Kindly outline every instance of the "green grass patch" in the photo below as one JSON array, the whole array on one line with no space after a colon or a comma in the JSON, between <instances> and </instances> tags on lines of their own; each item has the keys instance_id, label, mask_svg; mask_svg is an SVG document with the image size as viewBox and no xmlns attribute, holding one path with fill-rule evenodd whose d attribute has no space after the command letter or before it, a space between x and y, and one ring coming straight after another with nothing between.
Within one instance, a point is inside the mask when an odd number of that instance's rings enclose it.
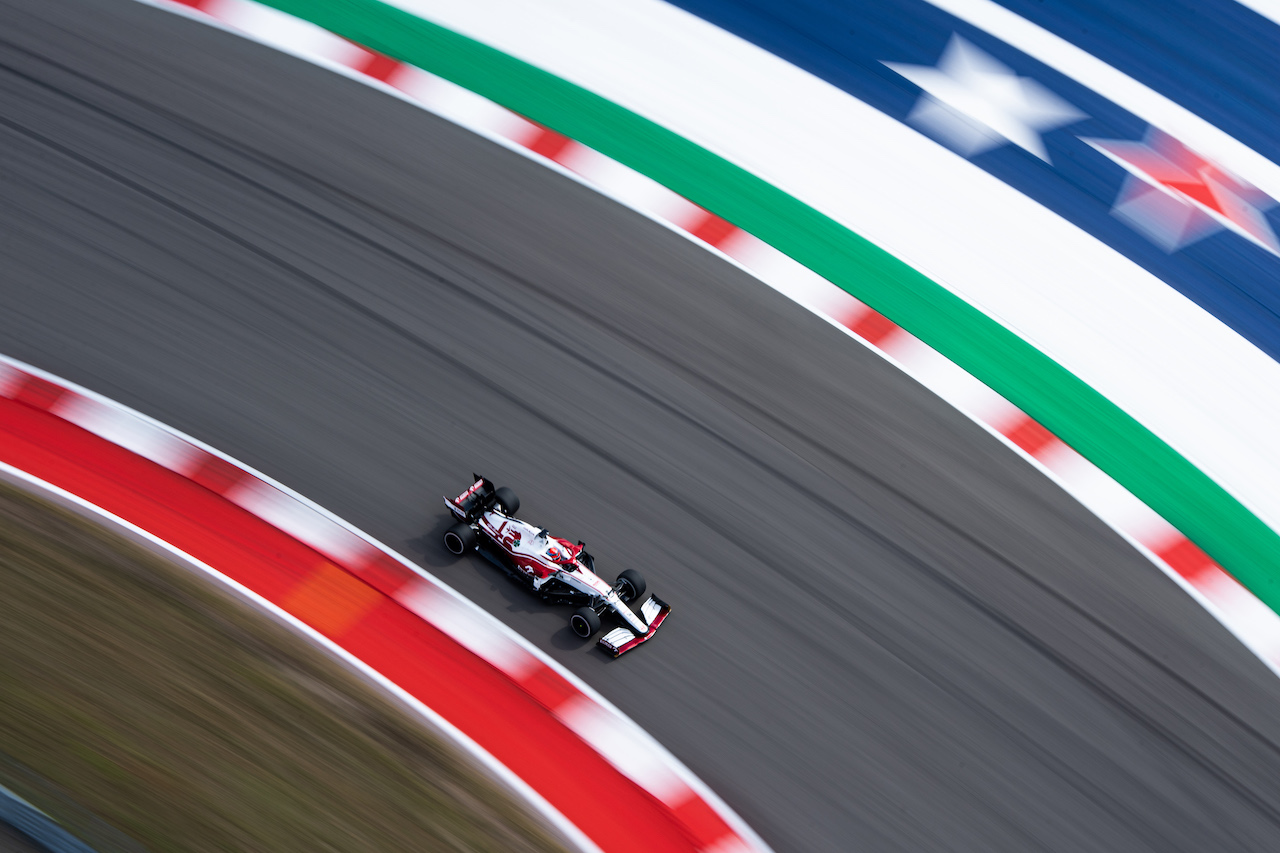
<instances>
[{"instance_id":1,"label":"green grass patch","mask_svg":"<svg viewBox=\"0 0 1280 853\"><path fill-rule=\"evenodd\" d=\"M102 822L157 851L546 851L563 849L531 814L455 749L426 730L408 712L294 633L200 578L83 519L6 486L0 486L0 752L0 781L88 840L104 837Z\"/></svg>"}]
</instances>

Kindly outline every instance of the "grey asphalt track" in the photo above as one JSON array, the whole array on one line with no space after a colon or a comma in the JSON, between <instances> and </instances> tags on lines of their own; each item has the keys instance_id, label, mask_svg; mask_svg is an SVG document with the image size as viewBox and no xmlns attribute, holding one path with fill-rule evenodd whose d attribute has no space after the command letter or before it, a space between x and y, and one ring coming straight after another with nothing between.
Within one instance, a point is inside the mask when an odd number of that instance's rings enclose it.
<instances>
[{"instance_id":1,"label":"grey asphalt track","mask_svg":"<svg viewBox=\"0 0 1280 853\"><path fill-rule=\"evenodd\" d=\"M685 239L538 165L381 93L233 36L127 0L3 0L0 5L0 348L175 425L285 482L422 563L583 677L667 745L779 850L1270 850L1280 846L1280 683L1180 589L1031 467L868 350ZM474 469L517 490L527 519L589 544L605 574L638 567L675 610L655 641L614 662L570 635L564 610L543 608L479 558L452 560L438 543L446 522L439 496L462 489Z\"/></svg>"}]
</instances>

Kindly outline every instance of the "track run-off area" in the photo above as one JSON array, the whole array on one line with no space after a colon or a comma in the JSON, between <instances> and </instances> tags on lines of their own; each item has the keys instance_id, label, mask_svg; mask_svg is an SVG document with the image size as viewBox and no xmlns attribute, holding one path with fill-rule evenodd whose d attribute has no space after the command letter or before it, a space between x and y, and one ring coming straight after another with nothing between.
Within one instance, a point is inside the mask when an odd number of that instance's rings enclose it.
<instances>
[{"instance_id":1,"label":"track run-off area","mask_svg":"<svg viewBox=\"0 0 1280 853\"><path fill-rule=\"evenodd\" d=\"M846 335L690 241L548 169L384 94L244 40L138 4L5 3L2 71L7 310L0 323L5 352L110 396L251 464L427 567L603 694L669 748L777 849L1258 849L1277 838L1275 678L1203 610L1116 534L989 434ZM640 568L676 609L660 638L613 663L571 638L561 613L542 608L478 560L449 561L437 541L446 521L438 502L474 469L517 489L530 519L589 542L603 567Z\"/></svg>"}]
</instances>

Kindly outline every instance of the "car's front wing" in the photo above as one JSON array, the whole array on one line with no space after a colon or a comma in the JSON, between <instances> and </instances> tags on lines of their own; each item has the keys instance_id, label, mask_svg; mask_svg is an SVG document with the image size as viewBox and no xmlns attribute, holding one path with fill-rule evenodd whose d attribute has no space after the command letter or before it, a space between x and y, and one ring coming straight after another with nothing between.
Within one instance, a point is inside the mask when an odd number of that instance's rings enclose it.
<instances>
[{"instance_id":1,"label":"car's front wing","mask_svg":"<svg viewBox=\"0 0 1280 853\"><path fill-rule=\"evenodd\" d=\"M638 614L648 626L647 632L639 636L629 627L618 627L608 632L601 637L597 644L616 657L651 638L670 612L671 607L656 596L652 596L642 605Z\"/></svg>"}]
</instances>

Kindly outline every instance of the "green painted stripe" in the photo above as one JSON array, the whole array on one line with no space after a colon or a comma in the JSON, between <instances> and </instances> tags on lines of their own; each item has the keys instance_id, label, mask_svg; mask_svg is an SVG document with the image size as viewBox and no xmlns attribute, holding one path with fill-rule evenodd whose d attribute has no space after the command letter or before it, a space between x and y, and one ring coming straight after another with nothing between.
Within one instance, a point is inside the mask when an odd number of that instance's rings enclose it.
<instances>
[{"instance_id":1,"label":"green painted stripe","mask_svg":"<svg viewBox=\"0 0 1280 853\"><path fill-rule=\"evenodd\" d=\"M1280 537L1211 479L1131 417L1064 368L949 291L836 222L775 187L660 126L582 88L478 42L374 0L264 0L272 6L454 82L580 142L644 174L765 241L879 311L1007 398L1107 473L1190 538L1272 609L1280 613Z\"/></svg>"}]
</instances>

